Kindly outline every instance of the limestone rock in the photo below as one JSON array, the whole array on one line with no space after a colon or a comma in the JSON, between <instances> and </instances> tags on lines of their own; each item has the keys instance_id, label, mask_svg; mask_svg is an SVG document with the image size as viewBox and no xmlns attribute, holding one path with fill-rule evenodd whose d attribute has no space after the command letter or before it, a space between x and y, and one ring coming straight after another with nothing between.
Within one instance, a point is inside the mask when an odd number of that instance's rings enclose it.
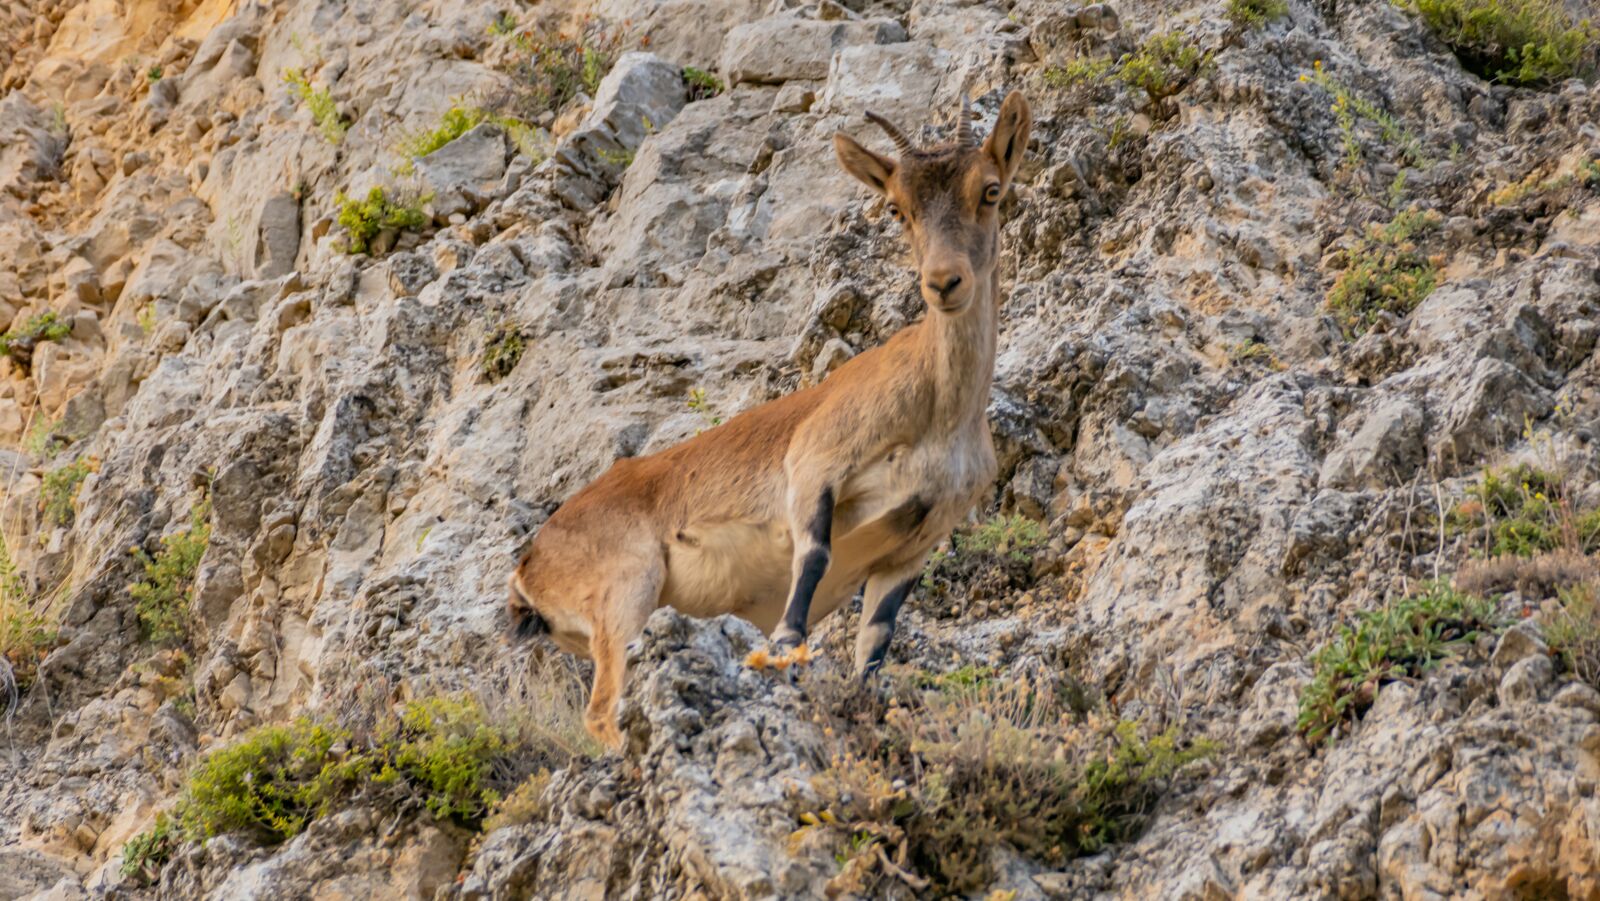
<instances>
[{"instance_id":1,"label":"limestone rock","mask_svg":"<svg viewBox=\"0 0 1600 901\"><path fill-rule=\"evenodd\" d=\"M484 122L431 153L418 159L415 164L420 181L433 196L430 205L436 218L444 219L455 213L469 212L483 205L495 189L505 172L507 145L503 134L498 126Z\"/></svg>"},{"instance_id":2,"label":"limestone rock","mask_svg":"<svg viewBox=\"0 0 1600 901\"><path fill-rule=\"evenodd\" d=\"M1403 397L1388 399L1368 414L1354 433L1325 457L1321 472L1321 482L1324 486L1346 488L1378 488L1402 482L1409 478L1426 455L1423 445L1425 414L1415 402Z\"/></svg>"},{"instance_id":3,"label":"limestone rock","mask_svg":"<svg viewBox=\"0 0 1600 901\"><path fill-rule=\"evenodd\" d=\"M907 40L906 31L893 20L826 21L777 16L738 26L729 31L724 39L720 60L720 69L730 86L742 83L779 83L795 80L819 80L827 76L830 62L834 54L844 48L861 44L888 44Z\"/></svg>"},{"instance_id":4,"label":"limestone rock","mask_svg":"<svg viewBox=\"0 0 1600 901\"><path fill-rule=\"evenodd\" d=\"M20 92L11 92L0 98L0 122L5 123L0 130L0 191L12 191L28 197L34 190L33 183L55 176L65 149L64 136L51 131L48 112L32 104Z\"/></svg>"},{"instance_id":5,"label":"limestone rock","mask_svg":"<svg viewBox=\"0 0 1600 901\"><path fill-rule=\"evenodd\" d=\"M262 206L258 220L258 238L254 271L255 277L271 279L285 275L293 270L300 243L300 204L293 195L285 192L273 195Z\"/></svg>"},{"instance_id":6,"label":"limestone rock","mask_svg":"<svg viewBox=\"0 0 1600 901\"><path fill-rule=\"evenodd\" d=\"M587 22L468 4L19 1L0 12L0 328L52 311L69 330L32 354L0 355L0 501L7 559L58 637L7 659L24 679L0 752L0 897L820 897L840 872L833 848L792 836L835 746L817 723L812 677L844 677L859 613L847 608L816 623L814 671L793 681L740 665L762 638L747 623L658 612L635 649L623 705L627 750L555 767L536 818L478 836L376 798L330 814L278 848L227 835L179 848L153 888L120 878L119 849L173 799L198 756L296 715L359 720L387 703L449 691L494 692L527 651L503 646L506 573L553 509L621 458L658 451L758 404L833 377L925 315L901 224L880 198L839 170L831 140L840 130L888 154L871 108L926 145L948 139L962 97L985 135L1010 89L1027 91L1035 119L1024 163L1000 204L1000 328L988 414L1002 474L972 515L1025 514L1047 531L1015 589L979 579L936 606L919 587L902 610L886 679L992 667L997 681L1043 679L1097 709L1214 742L1216 754L1173 779L1140 832L1084 858L1039 860L997 845L992 890L1033 898L1591 897L1600 891L1594 782L1600 696L1551 656L1529 596L1489 597L1516 626L1362 687L1329 739L1309 745L1299 718L1322 649L1352 622L1452 573L1495 537L1470 524L1483 472L1524 463L1559 472L1575 512L1600 508L1599 207L1582 169L1596 155L1600 94L1577 79L1540 87L1486 82L1402 9L1302 3L1263 28L1219 27L1215 8L837 0L600 0ZM1411 312L1384 310L1361 337L1340 330L1326 304L1358 241L1411 206L1440 216L1411 239L1438 282ZM129 585L144 574L129 547L155 550L209 500L209 540L189 589L187 663L145 641ZM432 202L425 230L380 229L376 255L344 255L336 197L379 186ZM480 107L546 129L549 154L534 160L485 123L404 169L393 148L455 107ZM1159 30L1208 60L1156 100L1115 73L1075 79L1088 63L1119 60ZM579 30L598 55L562 58L559 106L537 99L551 31ZM42 476L82 466L71 522L41 524ZM1329 84L1394 123L1342 128ZM492 343L510 334L522 342L517 365L485 367ZM315 84L317 113L281 79L292 68ZM718 73L722 91L685 83L686 65ZM314 121L330 105L347 130L337 142Z\"/></svg>"},{"instance_id":7,"label":"limestone rock","mask_svg":"<svg viewBox=\"0 0 1600 901\"><path fill-rule=\"evenodd\" d=\"M1525 621L1505 631L1497 641L1492 657L1493 665L1504 671L1525 659L1531 657L1548 655L1548 647L1538 627L1532 623Z\"/></svg>"},{"instance_id":8,"label":"limestone rock","mask_svg":"<svg viewBox=\"0 0 1600 901\"><path fill-rule=\"evenodd\" d=\"M601 84L591 112L577 129L568 135L555 156L560 171L558 191L565 202L580 209L591 208L633 160L636 150L651 133L664 127L681 111L687 99L680 70L651 53L633 52L622 56Z\"/></svg>"},{"instance_id":9,"label":"limestone rock","mask_svg":"<svg viewBox=\"0 0 1600 901\"><path fill-rule=\"evenodd\" d=\"M1554 673L1554 667L1548 656L1532 656L1519 661L1507 670L1501 681L1498 693L1501 703L1507 705L1527 704L1538 701L1541 689L1551 681Z\"/></svg>"}]
</instances>

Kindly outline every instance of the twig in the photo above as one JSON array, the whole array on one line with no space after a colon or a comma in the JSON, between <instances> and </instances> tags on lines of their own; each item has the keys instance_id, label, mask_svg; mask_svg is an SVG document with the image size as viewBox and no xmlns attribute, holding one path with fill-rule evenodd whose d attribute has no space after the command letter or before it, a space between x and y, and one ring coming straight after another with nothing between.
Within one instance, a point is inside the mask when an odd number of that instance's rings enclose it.
<instances>
[{"instance_id":1,"label":"twig","mask_svg":"<svg viewBox=\"0 0 1600 901\"><path fill-rule=\"evenodd\" d=\"M0 693L7 697L5 716L5 726L11 754L13 766L19 766L13 728L13 719L19 698L13 667L5 656L0 655Z\"/></svg>"},{"instance_id":2,"label":"twig","mask_svg":"<svg viewBox=\"0 0 1600 901\"><path fill-rule=\"evenodd\" d=\"M1443 502L1442 493L1439 482L1435 479L1433 486L1436 504L1438 527L1438 540L1433 563L1433 579L1438 580L1440 576L1440 564L1445 552L1446 530L1446 513Z\"/></svg>"},{"instance_id":3,"label":"twig","mask_svg":"<svg viewBox=\"0 0 1600 901\"><path fill-rule=\"evenodd\" d=\"M915 890L920 891L925 890L930 884L928 880L917 876L901 868L892 862L884 852L882 844L873 844L876 855L886 872L900 879Z\"/></svg>"}]
</instances>

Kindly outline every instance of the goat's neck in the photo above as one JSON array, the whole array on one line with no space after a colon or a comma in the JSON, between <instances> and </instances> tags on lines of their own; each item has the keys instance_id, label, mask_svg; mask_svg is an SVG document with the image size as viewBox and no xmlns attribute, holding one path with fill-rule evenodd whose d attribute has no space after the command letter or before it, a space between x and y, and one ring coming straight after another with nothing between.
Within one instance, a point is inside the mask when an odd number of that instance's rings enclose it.
<instances>
[{"instance_id":1,"label":"goat's neck","mask_svg":"<svg viewBox=\"0 0 1600 901\"><path fill-rule=\"evenodd\" d=\"M998 279L997 273L983 290L979 290L962 314L951 316L930 309L923 323L922 342L933 386L933 419L936 424L954 428L981 417L988 403L996 356Z\"/></svg>"}]
</instances>

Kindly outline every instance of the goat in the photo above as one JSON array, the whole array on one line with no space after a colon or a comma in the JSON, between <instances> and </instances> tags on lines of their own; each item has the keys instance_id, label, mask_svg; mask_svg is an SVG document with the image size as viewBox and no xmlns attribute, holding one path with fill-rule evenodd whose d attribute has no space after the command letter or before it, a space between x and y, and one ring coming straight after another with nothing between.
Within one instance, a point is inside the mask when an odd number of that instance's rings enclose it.
<instances>
[{"instance_id":1,"label":"goat","mask_svg":"<svg viewBox=\"0 0 1600 901\"><path fill-rule=\"evenodd\" d=\"M560 648L595 660L594 682L584 724L612 749L623 744L615 713L624 684L627 646L639 636L650 613L663 604L703 618L732 612L769 632L774 650L803 653L808 628L864 588L864 607L855 649L855 667L864 677L882 665L899 609L918 580L928 554L991 488L998 469L986 416L997 345L999 204L1019 166L1033 124L1026 99L1014 91L1003 101L994 130L980 146L973 134L965 97L953 142L921 149L885 118L869 111L866 116L889 136L899 153L893 158L875 153L841 132L832 139L841 167L883 198L909 241L920 275L920 294L931 310L919 321L843 364L819 384L756 407L677 445L646 457L623 459L557 509L521 558L509 582L514 637L548 633Z\"/></svg>"}]
</instances>

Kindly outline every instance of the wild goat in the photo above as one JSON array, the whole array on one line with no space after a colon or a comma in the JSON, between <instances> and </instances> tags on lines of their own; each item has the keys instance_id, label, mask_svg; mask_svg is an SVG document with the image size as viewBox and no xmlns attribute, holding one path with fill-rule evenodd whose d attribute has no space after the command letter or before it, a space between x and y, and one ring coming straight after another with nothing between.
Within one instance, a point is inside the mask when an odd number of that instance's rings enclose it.
<instances>
[{"instance_id":1,"label":"wild goat","mask_svg":"<svg viewBox=\"0 0 1600 901\"><path fill-rule=\"evenodd\" d=\"M1015 91L1003 101L994 131L980 147L972 133L965 98L953 142L921 149L882 116L865 114L893 140L898 157L880 156L841 132L833 140L840 166L882 197L908 239L920 272L920 294L932 309L922 320L843 364L820 384L757 407L678 445L645 457L621 460L559 508L544 525L512 574L509 604L516 637L548 633L560 647L595 660L594 684L585 719L589 731L612 748L622 744L615 711L625 682L626 646L639 636L650 613L663 604L703 618L731 612L769 631L774 648L801 653L808 627L866 587L854 663L863 675L879 667L885 655L899 608L919 578L926 556L989 490L998 470L985 413L997 346L999 204L1018 168L1032 127L1028 103Z\"/></svg>"}]
</instances>

